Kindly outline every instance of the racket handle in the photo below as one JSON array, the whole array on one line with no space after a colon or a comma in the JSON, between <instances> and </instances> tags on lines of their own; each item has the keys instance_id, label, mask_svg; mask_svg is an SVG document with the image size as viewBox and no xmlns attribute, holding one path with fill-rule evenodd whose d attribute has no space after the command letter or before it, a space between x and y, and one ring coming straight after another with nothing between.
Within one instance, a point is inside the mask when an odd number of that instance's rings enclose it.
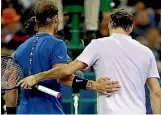
<instances>
[{"instance_id":1,"label":"racket handle","mask_svg":"<svg viewBox=\"0 0 161 115\"><path fill-rule=\"evenodd\" d=\"M80 94L74 94L73 101L74 99L74 103L75 115L78 115L78 106L79 100L79 96L78 95Z\"/></svg>"},{"instance_id":2,"label":"racket handle","mask_svg":"<svg viewBox=\"0 0 161 115\"><path fill-rule=\"evenodd\" d=\"M39 90L43 92L56 97L56 98L60 98L61 95L60 92L55 91L41 85L36 85L35 87Z\"/></svg>"}]
</instances>

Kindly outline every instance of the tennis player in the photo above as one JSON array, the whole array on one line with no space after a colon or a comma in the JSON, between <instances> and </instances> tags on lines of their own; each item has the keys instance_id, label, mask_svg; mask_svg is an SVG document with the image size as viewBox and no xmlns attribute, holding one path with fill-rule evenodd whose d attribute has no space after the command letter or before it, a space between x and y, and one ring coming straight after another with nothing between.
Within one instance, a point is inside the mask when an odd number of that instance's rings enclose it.
<instances>
[{"instance_id":1,"label":"tennis player","mask_svg":"<svg viewBox=\"0 0 161 115\"><path fill-rule=\"evenodd\" d=\"M52 68L63 66L64 64L68 63L67 58L67 49L65 43L61 40L56 39L53 35L53 32L56 33L58 26L59 21L58 20L58 11L53 0L41 0L36 4L35 11L36 21L38 28L38 34L32 37L24 43L16 50L15 54L15 58L20 64L24 70L25 75L28 76L31 74L36 74L40 72L46 71ZM20 97L20 102L18 108L17 114L64 114L62 107L59 101L54 97L39 91L36 89L26 90L28 89L22 89L21 92ZM92 89L99 92L106 94L110 93L116 90L118 90L118 82L113 81L109 81L107 78L103 78L96 81L84 80L86 79L78 78L75 80L79 82L79 83L74 82L73 88L74 86L78 87L81 89L87 89L91 90ZM60 84L56 82L58 81L56 80L48 80L40 82L39 83L39 84L60 92ZM28 88L26 84L24 87ZM73 75L71 79L75 78L74 77ZM58 79L61 76L57 76ZM116 88L117 89L112 89L112 88ZM31 68L31 72L30 74L30 70ZM34 48L33 46L34 43Z\"/></svg>"},{"instance_id":2,"label":"tennis player","mask_svg":"<svg viewBox=\"0 0 161 115\"><path fill-rule=\"evenodd\" d=\"M88 67L93 66L98 80L102 76L111 76L111 80L117 80L120 82L121 88L119 91L108 97L106 95L98 94L97 103L97 110L99 114L126 114L124 113L133 114L137 113L140 114L146 114L145 99L145 91L144 86L146 82L150 91L150 96L152 108L154 114L161 114L161 89L158 80L159 76L155 59L154 55L150 49L136 41L131 38L130 34L132 30L133 26L133 16L125 10L115 10L110 16L109 28L110 32L110 37L106 37L98 40L94 40L88 45L80 56L76 60L65 66L41 73L28 77L20 82L22 87L31 87L36 83L42 80L54 79L57 76L68 76L80 69L83 69ZM70 80L66 79L68 81L60 81L65 83Z\"/></svg>"}]
</instances>

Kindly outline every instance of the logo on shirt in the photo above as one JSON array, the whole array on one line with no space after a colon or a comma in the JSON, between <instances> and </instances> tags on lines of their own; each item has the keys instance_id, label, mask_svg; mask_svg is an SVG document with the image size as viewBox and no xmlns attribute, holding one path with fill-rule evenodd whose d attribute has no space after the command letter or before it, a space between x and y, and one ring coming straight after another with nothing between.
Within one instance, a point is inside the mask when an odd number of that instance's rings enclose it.
<instances>
[{"instance_id":1,"label":"logo on shirt","mask_svg":"<svg viewBox=\"0 0 161 115\"><path fill-rule=\"evenodd\" d=\"M82 82L82 80L77 80L76 78L76 82Z\"/></svg>"},{"instance_id":2,"label":"logo on shirt","mask_svg":"<svg viewBox=\"0 0 161 115\"><path fill-rule=\"evenodd\" d=\"M63 59L63 56L57 56L61 59Z\"/></svg>"}]
</instances>

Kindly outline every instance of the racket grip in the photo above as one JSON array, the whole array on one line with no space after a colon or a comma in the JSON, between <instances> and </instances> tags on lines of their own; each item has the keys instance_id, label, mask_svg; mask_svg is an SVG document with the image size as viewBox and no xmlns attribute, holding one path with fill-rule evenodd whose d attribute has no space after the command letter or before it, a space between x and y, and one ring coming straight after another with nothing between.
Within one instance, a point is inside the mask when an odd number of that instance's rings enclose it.
<instances>
[{"instance_id":1,"label":"racket grip","mask_svg":"<svg viewBox=\"0 0 161 115\"><path fill-rule=\"evenodd\" d=\"M43 92L56 97L56 98L60 98L61 95L60 92L55 91L41 85L36 85L35 87L39 90Z\"/></svg>"},{"instance_id":2,"label":"racket grip","mask_svg":"<svg viewBox=\"0 0 161 115\"><path fill-rule=\"evenodd\" d=\"M74 99L74 103L75 115L78 115L78 108L79 96L78 95L80 94L74 94L73 101Z\"/></svg>"}]
</instances>

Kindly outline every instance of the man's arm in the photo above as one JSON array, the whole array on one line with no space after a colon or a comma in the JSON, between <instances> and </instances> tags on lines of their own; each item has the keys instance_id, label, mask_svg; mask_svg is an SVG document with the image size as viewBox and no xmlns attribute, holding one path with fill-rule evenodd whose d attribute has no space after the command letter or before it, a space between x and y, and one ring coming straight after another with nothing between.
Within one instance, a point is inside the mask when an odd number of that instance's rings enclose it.
<instances>
[{"instance_id":1,"label":"man's arm","mask_svg":"<svg viewBox=\"0 0 161 115\"><path fill-rule=\"evenodd\" d=\"M147 80L147 84L150 92L150 97L152 108L153 114L161 114L161 88L159 82L157 78L150 78Z\"/></svg>"},{"instance_id":2,"label":"man's arm","mask_svg":"<svg viewBox=\"0 0 161 115\"><path fill-rule=\"evenodd\" d=\"M86 64L83 63L77 60L76 60L71 63L67 65L63 64L58 64L51 70L41 73L31 76L27 77L18 84L21 84L21 87L25 88L23 87L25 86L30 87L34 85L40 81L54 79L58 79L58 82L65 85L70 86L74 85L73 84L73 82L74 76L72 74L79 69L82 69L86 67ZM120 87L117 81L111 81L106 77L107 78L102 78L97 81L88 80L86 85L86 89L90 90L94 90L101 93L105 94L110 93L116 91L118 91ZM86 79L81 79L82 81ZM67 77L64 77L65 76Z\"/></svg>"},{"instance_id":3,"label":"man's arm","mask_svg":"<svg viewBox=\"0 0 161 115\"><path fill-rule=\"evenodd\" d=\"M16 109L18 97L18 90L16 89L12 90L6 90L5 95L5 105L6 103L7 114L16 114L16 111L17 107Z\"/></svg>"},{"instance_id":4,"label":"man's arm","mask_svg":"<svg viewBox=\"0 0 161 115\"><path fill-rule=\"evenodd\" d=\"M72 87L70 86L72 86L72 82L74 77L74 75L71 75L67 76L63 78L57 79L58 83L68 86ZM53 68L54 69L55 68L59 68L68 64L56 64L58 65L54 65Z\"/></svg>"},{"instance_id":5,"label":"man's arm","mask_svg":"<svg viewBox=\"0 0 161 115\"><path fill-rule=\"evenodd\" d=\"M68 64L64 64L58 67L54 68L53 68L50 70L43 72L27 77L19 82L18 85L18 87L21 83L21 87L25 86L25 84L29 86L30 87L36 84L41 81L46 80L56 79L60 79L65 77L70 76L74 73L79 69L81 69L85 67L85 65L81 62L77 60L74 61Z\"/></svg>"},{"instance_id":6,"label":"man's arm","mask_svg":"<svg viewBox=\"0 0 161 115\"><path fill-rule=\"evenodd\" d=\"M106 77L107 78L102 78L96 81L88 80L86 87L86 89L91 90L98 91L96 92L101 92L101 93L103 92L104 94L111 93L115 91L118 91L120 87L118 84L119 83L115 81L111 81ZM68 76L67 76L63 78L58 79L58 82L61 84L72 87L74 78L74 75L70 75ZM80 68L79 69L87 67L85 66L87 65L83 63L78 61L79 60L75 61L75 63L79 63L78 65L79 65ZM61 67L65 64L61 65L63 64L58 64L54 66L52 67L54 68ZM105 91L104 88L106 87L107 87ZM74 64L76 65L77 65L77 64Z\"/></svg>"},{"instance_id":7,"label":"man's arm","mask_svg":"<svg viewBox=\"0 0 161 115\"><path fill-rule=\"evenodd\" d=\"M100 93L107 94L107 92L109 96L109 93L112 93L119 90L120 88L120 86L118 82L116 81L109 81L111 80L106 77L103 77L101 78L100 79L96 81L90 80L88 80L88 82L86 86L86 89L95 91ZM61 84L72 87L72 85L74 77L72 76L67 76L67 77L60 79L58 79L58 82ZM89 84L92 83L92 86Z\"/></svg>"},{"instance_id":8,"label":"man's arm","mask_svg":"<svg viewBox=\"0 0 161 115\"><path fill-rule=\"evenodd\" d=\"M158 79L160 78L159 73L157 67L155 58L152 52L150 52L150 58L148 72L147 86L148 86L150 92L150 96L152 108L153 113L156 114L161 114L161 90L160 85Z\"/></svg>"}]
</instances>

